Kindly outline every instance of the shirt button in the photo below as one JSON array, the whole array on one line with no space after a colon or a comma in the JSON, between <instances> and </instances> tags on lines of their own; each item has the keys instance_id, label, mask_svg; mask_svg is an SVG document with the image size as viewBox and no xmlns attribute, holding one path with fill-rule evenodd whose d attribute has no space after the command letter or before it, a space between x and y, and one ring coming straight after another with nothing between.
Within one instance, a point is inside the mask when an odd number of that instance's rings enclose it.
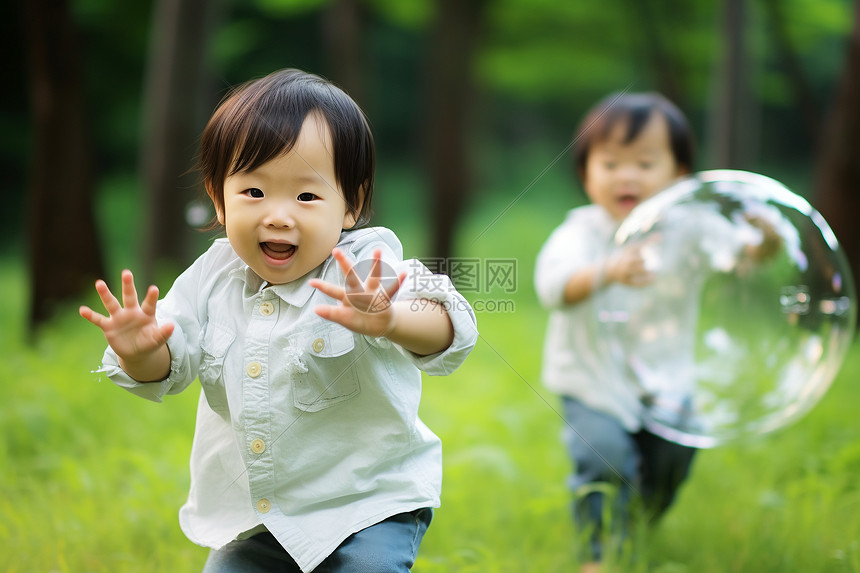
<instances>
[{"instance_id":1,"label":"shirt button","mask_svg":"<svg viewBox=\"0 0 860 573\"><path fill-rule=\"evenodd\" d=\"M247 373L250 377L255 378L261 374L262 368L261 364L258 362L252 362L247 365L246 370Z\"/></svg>"},{"instance_id":2,"label":"shirt button","mask_svg":"<svg viewBox=\"0 0 860 573\"><path fill-rule=\"evenodd\" d=\"M250 448L253 453L259 454L265 451L266 447L265 442L259 438L253 440L250 445Z\"/></svg>"},{"instance_id":3,"label":"shirt button","mask_svg":"<svg viewBox=\"0 0 860 573\"><path fill-rule=\"evenodd\" d=\"M265 302L260 305L260 313L265 316L271 315L274 311L274 305L270 302Z\"/></svg>"},{"instance_id":4,"label":"shirt button","mask_svg":"<svg viewBox=\"0 0 860 573\"><path fill-rule=\"evenodd\" d=\"M266 513L270 511L271 507L270 501L265 498L258 500L256 505L257 509L260 513Z\"/></svg>"},{"instance_id":5,"label":"shirt button","mask_svg":"<svg viewBox=\"0 0 860 573\"><path fill-rule=\"evenodd\" d=\"M312 349L317 353L321 352L324 348L325 347L325 343L323 339L322 338L318 338L312 342Z\"/></svg>"}]
</instances>

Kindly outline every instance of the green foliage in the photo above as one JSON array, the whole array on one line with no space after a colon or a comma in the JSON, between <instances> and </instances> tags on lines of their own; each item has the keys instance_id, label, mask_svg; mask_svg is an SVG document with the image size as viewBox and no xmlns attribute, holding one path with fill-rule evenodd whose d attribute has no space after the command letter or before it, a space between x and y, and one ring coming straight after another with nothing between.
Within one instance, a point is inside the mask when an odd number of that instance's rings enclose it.
<instances>
[{"instance_id":1,"label":"green foliage","mask_svg":"<svg viewBox=\"0 0 860 573\"><path fill-rule=\"evenodd\" d=\"M494 138L497 164L513 163L525 127L531 144L552 146L558 137L568 137L586 109L609 91L663 89L660 73L668 69L678 81L682 102L703 141L708 134L705 118L715 105L715 77L723 52L721 2L607 0L598 3L545 0L498 0L484 3L473 68L479 89L476 99L464 90L463 102L474 101L476 146ZM145 119L141 117L144 74L155 2L121 3L104 0L82 0L70 4L83 48L86 110L96 151L97 186L104 187L113 180L140 177L138 160ZM423 110L430 80L425 71L435 4L429 0L365 0L361 5L363 15L360 46L365 94L362 104L369 114L379 146L389 160L405 161L422 157ZM282 67L293 66L332 76L323 29L331 0L259 0L224 3L214 20L208 57L211 89L197 119L201 124L227 87ZM797 98L775 46L773 31L760 2L749 3L749 67L756 98L761 104L761 156L768 165L811 164L813 157L812 143L797 117ZM778 0L790 39L822 112L827 107L843 64L852 6L847 0ZM0 147L7 189L19 191L26 187L32 136L26 90L5 90L0 118ZM9 193L9 203L0 215L3 244L22 235L26 193ZM1 23L7 53L18 53L26 43L22 26L23 14L12 12ZM27 85L26 57L9 60L11 85ZM665 65L653 60L655 46L666 55ZM9 10L23 10L17 3Z\"/></svg>"},{"instance_id":2,"label":"green foliage","mask_svg":"<svg viewBox=\"0 0 860 573\"><path fill-rule=\"evenodd\" d=\"M318 8L327 3L326 0L256 0L255 3L259 8L262 14L267 16L282 17L310 11Z\"/></svg>"},{"instance_id":3,"label":"green foliage","mask_svg":"<svg viewBox=\"0 0 860 573\"><path fill-rule=\"evenodd\" d=\"M16 260L0 262L0 286L5 296L0 307L4 328L0 332L3 354L1 371L3 412L0 418L0 468L0 488L4 493L0 502L0 570L11 572L48 571L180 571L201 569L205 553L184 541L175 517L188 485L187 464L196 403L193 393L176 398L167 408L133 398L93 373L103 352L103 339L70 309L31 346L23 343L22 269Z\"/></svg>"},{"instance_id":4,"label":"green foliage","mask_svg":"<svg viewBox=\"0 0 860 573\"><path fill-rule=\"evenodd\" d=\"M431 0L413 0L406 2L399 0L366 0L365 5L380 17L397 25L410 29L419 29L426 26L434 15L435 5Z\"/></svg>"},{"instance_id":5,"label":"green foliage","mask_svg":"<svg viewBox=\"0 0 860 573\"><path fill-rule=\"evenodd\" d=\"M476 65L479 78L493 87L533 101L585 92L598 93L621 88L635 76L632 59L616 57L630 50L630 36L625 33L626 18L618 0L598 4L588 3L526 2L508 0L490 4L484 29L485 39Z\"/></svg>"}]
</instances>

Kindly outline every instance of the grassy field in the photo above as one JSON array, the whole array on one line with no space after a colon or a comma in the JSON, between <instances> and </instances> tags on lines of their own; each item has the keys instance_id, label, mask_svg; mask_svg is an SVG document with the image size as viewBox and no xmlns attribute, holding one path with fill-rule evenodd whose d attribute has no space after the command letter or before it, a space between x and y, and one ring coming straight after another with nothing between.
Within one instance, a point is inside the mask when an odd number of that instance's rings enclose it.
<instances>
[{"instance_id":1,"label":"grassy field","mask_svg":"<svg viewBox=\"0 0 860 573\"><path fill-rule=\"evenodd\" d=\"M188 542L180 532L176 515L188 489L188 461L197 395L194 388L159 405L138 399L91 373L99 364L104 340L70 308L32 344L23 343L24 273L18 260L0 261L0 353L0 572L112 572L199 571L208 552ZM538 308L531 285L534 253L561 216L554 204L519 211L515 221L505 216L489 229L485 226L506 204L491 202L464 227L459 241L464 252L517 259L517 293L479 292L472 298L513 301L516 312L479 312L481 340L464 367L446 379L426 378L421 417L443 438L445 467L443 502L425 539L415 570L419 572L549 572L577 570L574 552L577 541L569 517L565 482L569 463L561 447L557 399L540 386L539 372L545 313ZM636 561L618 566L619 571L666 573L860 572L860 424L857 413L860 402L860 354L856 345L830 391L806 419L773 435L701 453L677 503L655 531L636 535L641 547ZM548 221L534 212L558 214ZM408 239L408 229L395 229Z\"/></svg>"}]
</instances>

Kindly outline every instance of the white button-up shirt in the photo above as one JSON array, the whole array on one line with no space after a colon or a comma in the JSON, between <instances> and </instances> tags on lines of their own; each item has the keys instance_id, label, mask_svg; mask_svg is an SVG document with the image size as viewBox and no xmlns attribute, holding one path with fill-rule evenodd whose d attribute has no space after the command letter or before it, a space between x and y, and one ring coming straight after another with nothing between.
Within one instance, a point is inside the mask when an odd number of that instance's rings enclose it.
<instances>
[{"instance_id":1,"label":"white button-up shirt","mask_svg":"<svg viewBox=\"0 0 860 573\"><path fill-rule=\"evenodd\" d=\"M351 534L401 512L439 505L441 484L441 443L417 416L421 389L421 370L432 375L446 375L457 369L478 339L473 310L445 276L433 275L416 260L403 261L401 245L390 229L370 228L344 232L338 246L356 261L371 260L374 249L382 249L382 261L396 271L410 273L396 299L429 299L443 302L455 329L454 341L448 349L430 356L418 356L384 339L360 335L314 314L314 306L335 302L307 283L312 277L343 285L343 273L332 257L302 278L287 284L269 286L244 264L224 238L219 240L178 278L157 308L157 319L177 325L168 342L171 358L170 376L162 382L140 384L123 373L111 348L105 352L104 371L117 384L142 397L159 402L165 394L177 394L199 377L202 387L191 457L191 485L187 503L180 509L180 524L187 537L200 545L218 548L263 526L274 535L304 571L312 570Z\"/></svg>"}]
</instances>

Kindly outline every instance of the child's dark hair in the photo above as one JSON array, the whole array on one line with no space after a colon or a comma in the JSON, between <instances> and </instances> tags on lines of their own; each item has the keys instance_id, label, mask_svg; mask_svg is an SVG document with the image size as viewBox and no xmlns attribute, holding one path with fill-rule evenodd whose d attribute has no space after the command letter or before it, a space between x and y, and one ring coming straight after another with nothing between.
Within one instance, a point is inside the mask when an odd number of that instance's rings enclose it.
<instances>
[{"instance_id":1,"label":"child's dark hair","mask_svg":"<svg viewBox=\"0 0 860 573\"><path fill-rule=\"evenodd\" d=\"M362 225L369 217L374 180L375 162L374 142L368 122L358 105L343 91L325 79L296 69L284 69L245 83L231 90L218 106L202 134L198 165L206 191L219 211L224 212L224 181L229 176L242 171L255 169L270 160L289 152L297 140L305 118L311 113L318 113L326 122L331 138L335 177L350 211Z\"/></svg>"},{"instance_id":2,"label":"child's dark hair","mask_svg":"<svg viewBox=\"0 0 860 573\"><path fill-rule=\"evenodd\" d=\"M573 151L576 170L579 177L583 180L588 154L593 144L604 140L619 121L628 120L627 131L623 142L627 144L635 140L651 116L655 111L660 113L667 119L671 148L678 166L687 170L692 170L695 151L693 132L685 116L673 103L659 93L650 92L646 93L614 93L603 99L590 110L581 123L576 135Z\"/></svg>"}]
</instances>

